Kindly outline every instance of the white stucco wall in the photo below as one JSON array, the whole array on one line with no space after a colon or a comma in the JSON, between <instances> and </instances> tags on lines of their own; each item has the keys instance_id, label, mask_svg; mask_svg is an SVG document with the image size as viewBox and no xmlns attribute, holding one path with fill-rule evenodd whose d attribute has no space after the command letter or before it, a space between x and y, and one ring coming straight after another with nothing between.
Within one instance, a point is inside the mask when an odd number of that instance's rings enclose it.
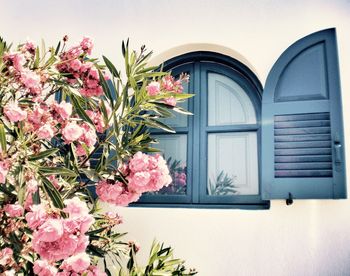
<instances>
[{"instance_id":1,"label":"white stucco wall","mask_svg":"<svg viewBox=\"0 0 350 276\"><path fill-rule=\"evenodd\" d=\"M96 46L95 55L103 53L117 64L121 66L120 42L129 36L134 47L145 44L162 58L163 53L174 47L193 43L216 44L230 49L249 62L263 84L271 67L281 53L296 40L316 31L331 27L337 27L347 150L347 156L350 156L350 0L319 1L303 0L286 1L274 0L246 1L232 0L113 0L97 1L69 0L53 1L42 0L32 1L8 1L0 0L0 35L16 43L28 37L36 41L45 38L47 45L55 43L65 34L69 35L72 41L76 41L83 35L94 37ZM270 210L262 211L123 208L118 209L125 221L121 229L129 232L130 239L135 239L142 245L141 260L145 257L154 238L174 246L176 255L186 259L189 265L197 268L202 276L241 275L350 275L350 200L297 201L288 208L283 201L272 201ZM350 161L348 160L348 178L350 178Z\"/></svg>"}]
</instances>

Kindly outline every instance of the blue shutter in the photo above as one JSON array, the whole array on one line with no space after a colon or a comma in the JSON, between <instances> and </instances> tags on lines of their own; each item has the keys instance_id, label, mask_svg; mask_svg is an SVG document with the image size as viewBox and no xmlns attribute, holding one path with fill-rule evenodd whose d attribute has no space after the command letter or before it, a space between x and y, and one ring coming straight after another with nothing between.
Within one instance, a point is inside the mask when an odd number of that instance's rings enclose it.
<instances>
[{"instance_id":1,"label":"blue shutter","mask_svg":"<svg viewBox=\"0 0 350 276\"><path fill-rule=\"evenodd\" d=\"M341 198L346 198L345 161L341 97L335 29L327 29L310 35L296 42L283 53L274 65L268 76L263 94L262 117L262 199L286 199L290 195L296 199Z\"/></svg>"}]
</instances>

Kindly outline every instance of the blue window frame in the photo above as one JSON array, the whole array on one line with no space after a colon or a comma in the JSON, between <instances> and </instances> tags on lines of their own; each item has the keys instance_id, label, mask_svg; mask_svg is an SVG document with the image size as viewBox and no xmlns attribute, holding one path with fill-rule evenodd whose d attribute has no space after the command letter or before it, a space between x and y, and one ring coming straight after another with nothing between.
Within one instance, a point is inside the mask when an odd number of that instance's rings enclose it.
<instances>
[{"instance_id":1,"label":"blue window frame","mask_svg":"<svg viewBox=\"0 0 350 276\"><path fill-rule=\"evenodd\" d=\"M171 71L175 77L183 72L190 74L190 82L187 88L188 92L193 92L197 95L189 101L187 108L195 115L183 119L166 121L177 131L175 135L159 131L152 133L160 140L160 144L167 144L161 140L179 139L179 142L174 142L172 150L167 145L168 151L176 152L172 155L184 156L176 153L180 144L186 150L186 189L181 193L167 192L167 188L161 193L143 195L136 206L202 207L207 208L211 207L220 208L269 208L269 201L262 201L260 193L260 174L260 140L261 104L262 86L252 71L242 63L232 58L216 53L200 51L186 54L170 60L165 63L164 68ZM247 147L251 148L251 152L245 156L248 165L240 170L238 177L242 178L243 184L252 183L255 187L248 189L239 188L243 191L236 190L236 183L226 188L222 183L232 182L238 178L229 177L233 172L235 165L232 161L224 162L218 160L211 162L212 156L217 155L211 144L216 140L225 141L232 150L239 148L240 143L248 143ZM214 171L214 176L209 180L220 180L220 187L214 186L214 190L208 187L209 179L208 171ZM245 171L250 167L249 163L255 163L253 177ZM233 154L227 153L224 158L239 161ZM210 104L222 93L220 103ZM232 97L230 104L226 102L226 97ZM219 166L224 166L228 172L221 170ZM166 149L164 155L168 158ZM225 109L220 108L224 103ZM217 150L223 151L222 147ZM220 145L221 141L215 143ZM217 178L222 173L221 178Z\"/></svg>"},{"instance_id":2,"label":"blue window frame","mask_svg":"<svg viewBox=\"0 0 350 276\"><path fill-rule=\"evenodd\" d=\"M189 101L188 109L195 114L187 118L187 125L175 127L179 138L178 147L185 146L187 182L186 189L182 194L170 193L149 194L142 196L136 206L143 206L241 208L269 208L269 199L319 199L338 199L347 197L346 188L344 137L340 83L335 29L327 29L312 34L301 39L289 47L278 59L269 73L264 90L254 73L242 63L230 57L210 52L194 52L171 59L165 63L165 69L171 70L175 76L183 71L192 75L188 90L197 95ZM251 171L242 183L248 186L254 182L253 189L238 193L215 194L219 182L218 177L215 186L209 184L211 169L222 166L228 171L234 167L239 178L243 179L248 166ZM245 110L246 120L239 120L239 107L228 93L213 89L215 81L222 83L223 90L232 90L241 101L242 110ZM239 169L241 165L234 156L237 151L242 157L242 163L249 164L245 170ZM245 153L239 143L234 141L239 141L255 154ZM169 135L162 132L154 133L161 140ZM213 110L218 111L218 116L212 116ZM237 120L230 118L233 113ZM215 152L212 145L217 145ZM232 156L232 160L225 161ZM223 183L230 183L227 179ZM224 173L221 178L226 178Z\"/></svg>"}]
</instances>

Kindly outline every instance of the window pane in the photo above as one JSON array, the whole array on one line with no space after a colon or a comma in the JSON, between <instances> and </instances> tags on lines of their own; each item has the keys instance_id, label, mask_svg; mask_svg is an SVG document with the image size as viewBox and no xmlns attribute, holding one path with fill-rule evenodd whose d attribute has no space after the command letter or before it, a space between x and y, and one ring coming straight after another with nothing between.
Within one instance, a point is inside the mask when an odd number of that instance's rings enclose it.
<instances>
[{"instance_id":1,"label":"window pane","mask_svg":"<svg viewBox=\"0 0 350 276\"><path fill-rule=\"evenodd\" d=\"M186 194L187 174L186 170L187 150L187 135L183 134L179 135L175 134L176 135L159 135L154 137L159 140L159 144L155 145L156 148L162 150L164 158L167 160L168 165L173 182L167 187L165 187L158 192L158 194Z\"/></svg>"},{"instance_id":2,"label":"window pane","mask_svg":"<svg viewBox=\"0 0 350 276\"><path fill-rule=\"evenodd\" d=\"M167 125L168 125L172 127L187 127L187 121L188 116L186 115L177 113L170 110L169 111L175 116L173 117L160 120ZM186 102L179 103L176 105L187 110L188 110L188 100L184 101ZM184 87L183 93L188 93L189 87L189 83L183 82L183 89Z\"/></svg>"},{"instance_id":3,"label":"window pane","mask_svg":"<svg viewBox=\"0 0 350 276\"><path fill-rule=\"evenodd\" d=\"M232 133L208 134L208 172L207 193L210 195L254 195L258 194L258 179L257 136L256 132L238 132Z\"/></svg>"},{"instance_id":4,"label":"window pane","mask_svg":"<svg viewBox=\"0 0 350 276\"><path fill-rule=\"evenodd\" d=\"M208 73L208 125L211 126L226 125L239 124L256 123L256 116L254 106L244 90L238 84L228 77L214 73Z\"/></svg>"}]
</instances>

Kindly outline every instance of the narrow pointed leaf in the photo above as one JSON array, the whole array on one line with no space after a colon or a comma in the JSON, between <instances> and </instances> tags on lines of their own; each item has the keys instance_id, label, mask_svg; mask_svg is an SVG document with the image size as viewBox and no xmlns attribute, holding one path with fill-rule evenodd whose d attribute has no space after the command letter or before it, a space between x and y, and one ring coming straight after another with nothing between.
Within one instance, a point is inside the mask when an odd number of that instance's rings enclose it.
<instances>
[{"instance_id":1,"label":"narrow pointed leaf","mask_svg":"<svg viewBox=\"0 0 350 276\"><path fill-rule=\"evenodd\" d=\"M85 111L75 96L71 95L72 102L76 110L76 111L81 118L88 122L93 126L94 126L94 124L90 118L86 113Z\"/></svg>"},{"instance_id":2,"label":"narrow pointed leaf","mask_svg":"<svg viewBox=\"0 0 350 276\"><path fill-rule=\"evenodd\" d=\"M59 149L55 148L51 149L49 149L45 151L41 152L40 153L28 156L28 160L30 161L34 161L42 159L53 155L59 151Z\"/></svg>"},{"instance_id":3,"label":"narrow pointed leaf","mask_svg":"<svg viewBox=\"0 0 350 276\"><path fill-rule=\"evenodd\" d=\"M6 137L4 125L0 123L0 141L1 147L3 152L6 152Z\"/></svg>"},{"instance_id":4,"label":"narrow pointed leaf","mask_svg":"<svg viewBox=\"0 0 350 276\"><path fill-rule=\"evenodd\" d=\"M42 175L41 176L42 184L43 184L42 186L44 190L50 198L53 204L56 208L63 209L64 207L63 199L58 191L54 186L47 178Z\"/></svg>"},{"instance_id":5,"label":"narrow pointed leaf","mask_svg":"<svg viewBox=\"0 0 350 276\"><path fill-rule=\"evenodd\" d=\"M120 75L116 68L115 67L112 63L107 57L103 56L103 59L107 67L114 77L118 78L119 79L120 79Z\"/></svg>"}]
</instances>

